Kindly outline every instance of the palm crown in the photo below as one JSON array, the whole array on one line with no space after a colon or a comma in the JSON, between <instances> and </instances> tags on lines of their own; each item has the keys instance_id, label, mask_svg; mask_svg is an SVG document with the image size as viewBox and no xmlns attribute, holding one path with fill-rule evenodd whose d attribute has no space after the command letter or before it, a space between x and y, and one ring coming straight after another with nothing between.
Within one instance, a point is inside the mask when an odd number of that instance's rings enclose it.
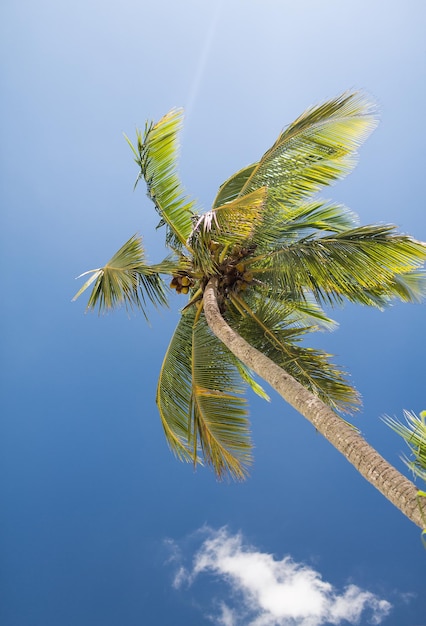
<instances>
[{"instance_id":1,"label":"palm crown","mask_svg":"<svg viewBox=\"0 0 426 626\"><path fill-rule=\"evenodd\" d=\"M93 284L88 307L102 310L122 305L141 308L146 316L146 301L166 305L168 288L164 276L171 277L170 287L188 298L163 361L157 389L157 404L168 444L180 459L210 463L218 476L228 474L243 479L252 456L245 389L248 384L261 396L268 398L249 370L209 329L203 311L203 292L211 278L217 278L218 303L224 318L233 329L336 411L351 412L359 405L359 397L342 370L331 363L326 353L303 346L301 341L307 333L334 325L321 306L341 304L344 300L383 308L394 297L411 302L421 298L424 285L421 267L426 257L426 246L388 225L359 226L355 215L341 205L317 199L317 191L348 174L353 167L356 150L376 125L372 105L362 94L353 91L308 110L282 132L274 144L259 161L235 173L220 188L209 212L200 215L193 201L186 197L176 172L177 137L182 121L182 111L173 110L155 124L147 124L144 133L138 132L136 147L128 139L140 171L136 183L143 178L165 231L170 254L160 264L148 265L140 239L135 234L104 267L85 273L92 274L74 298Z\"/></svg>"}]
</instances>

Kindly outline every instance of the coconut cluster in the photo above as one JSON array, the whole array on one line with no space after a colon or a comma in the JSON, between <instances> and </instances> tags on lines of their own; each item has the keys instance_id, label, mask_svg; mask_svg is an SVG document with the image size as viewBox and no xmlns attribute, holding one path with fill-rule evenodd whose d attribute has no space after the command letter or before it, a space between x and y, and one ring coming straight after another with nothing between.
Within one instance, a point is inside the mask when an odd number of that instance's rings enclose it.
<instances>
[{"instance_id":1,"label":"coconut cluster","mask_svg":"<svg viewBox=\"0 0 426 626\"><path fill-rule=\"evenodd\" d=\"M188 294L189 290L193 284L193 280L187 275L177 275L172 278L170 285L171 288L176 290L177 293Z\"/></svg>"},{"instance_id":2,"label":"coconut cluster","mask_svg":"<svg viewBox=\"0 0 426 626\"><path fill-rule=\"evenodd\" d=\"M245 290L253 280L253 273L247 269L245 264L242 262L235 263L237 264L230 263L225 266L221 282L225 294L232 290L235 291Z\"/></svg>"},{"instance_id":3,"label":"coconut cluster","mask_svg":"<svg viewBox=\"0 0 426 626\"><path fill-rule=\"evenodd\" d=\"M232 255L227 258L219 267L218 301L219 307L222 313L226 310L226 304L227 300L232 293L236 294L247 289L255 281L253 273L249 268L248 258L252 257L257 246L253 245L249 247L234 248Z\"/></svg>"},{"instance_id":4,"label":"coconut cluster","mask_svg":"<svg viewBox=\"0 0 426 626\"><path fill-rule=\"evenodd\" d=\"M253 273L248 267L248 258L252 256L255 250L256 246L234 248L233 253L224 259L219 258L223 249L221 245L215 241L211 241L209 245L210 252L215 261L216 269L215 273L218 279L218 299L220 304L220 308L224 311L225 302L231 293L237 293L247 289L254 279ZM202 299L202 294L209 280L208 275L198 280L184 271L174 275L170 283L170 287L180 294L188 294L191 289L198 285L199 289L199 295L198 299Z\"/></svg>"}]
</instances>

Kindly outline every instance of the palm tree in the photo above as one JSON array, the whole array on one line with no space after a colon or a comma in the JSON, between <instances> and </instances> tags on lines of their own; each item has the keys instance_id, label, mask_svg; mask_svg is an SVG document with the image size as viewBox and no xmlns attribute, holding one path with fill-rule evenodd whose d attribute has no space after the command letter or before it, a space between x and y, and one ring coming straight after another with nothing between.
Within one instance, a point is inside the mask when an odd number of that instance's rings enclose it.
<instances>
[{"instance_id":1,"label":"palm tree","mask_svg":"<svg viewBox=\"0 0 426 626\"><path fill-rule=\"evenodd\" d=\"M259 396L268 397L253 375L260 375L313 424L356 468L415 523L421 525L415 487L376 453L340 414L356 411L360 403L358 392L346 381L344 372L330 361L330 356L301 343L314 330L332 328L334 323L322 309L348 301L383 308L394 298L410 302L420 300L424 286L421 268L426 257L426 246L388 225L359 226L355 215L342 205L319 199L316 194L323 187L346 175L354 166L356 150L375 127L374 106L359 92L350 92L308 110L281 133L274 144L259 161L238 171L221 186L209 212L201 214L184 192L176 172L177 140L183 113L175 109L156 123L147 124L144 133L138 131L136 147L127 138L139 168L136 185L142 177L165 230L165 242L171 254L158 264L148 265L140 238L134 235L105 266L85 273L91 275L74 299L93 284L87 307L103 310L122 305L140 308L146 316L147 299L156 305L167 304L167 286L163 276L171 277L170 287L188 298L162 364L157 391L157 403L167 442L178 458L195 463L203 462L211 466L218 477L245 478L251 459L251 444L245 390L248 384Z\"/></svg>"}]
</instances>

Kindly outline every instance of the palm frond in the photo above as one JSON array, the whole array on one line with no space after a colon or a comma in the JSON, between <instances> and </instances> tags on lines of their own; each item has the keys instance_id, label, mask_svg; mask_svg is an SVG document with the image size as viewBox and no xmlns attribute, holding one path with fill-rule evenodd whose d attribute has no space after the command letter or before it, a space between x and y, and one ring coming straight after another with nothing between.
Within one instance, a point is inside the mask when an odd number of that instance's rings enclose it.
<instances>
[{"instance_id":1,"label":"palm frond","mask_svg":"<svg viewBox=\"0 0 426 626\"><path fill-rule=\"evenodd\" d=\"M408 411L404 411L404 416L407 424L404 424L393 418L386 416L382 418L384 422L406 441L414 458L410 460L406 455L402 457L405 463L415 475L426 481L426 411L424 411L418 416L414 413Z\"/></svg>"},{"instance_id":2,"label":"palm frond","mask_svg":"<svg viewBox=\"0 0 426 626\"><path fill-rule=\"evenodd\" d=\"M274 210L263 211L263 220L257 223L252 237L256 240L258 252L265 252L272 251L281 246L287 246L302 239L329 233L338 234L358 226L358 216L342 205L322 200L312 200L288 206L278 202L274 206Z\"/></svg>"},{"instance_id":3,"label":"palm frond","mask_svg":"<svg viewBox=\"0 0 426 626\"><path fill-rule=\"evenodd\" d=\"M277 240L281 240L284 243L289 243L296 238L305 237L312 233L324 232L341 233L358 226L358 217L351 211L342 205L322 200L314 200L316 201L304 202L289 208L283 206L281 211L274 211Z\"/></svg>"},{"instance_id":4,"label":"palm frond","mask_svg":"<svg viewBox=\"0 0 426 626\"><path fill-rule=\"evenodd\" d=\"M159 264L147 265L141 240L136 234L130 238L108 262L104 267L84 273L92 273L92 275L74 297L73 301L77 299L90 285L94 283L87 306L88 309L99 308L99 312L108 309L115 308L123 304L130 309L134 307L140 308L146 317L146 300L150 301L155 305L167 306L166 287L161 277L162 273L171 274L181 265L176 259L168 258Z\"/></svg>"},{"instance_id":5,"label":"palm frond","mask_svg":"<svg viewBox=\"0 0 426 626\"><path fill-rule=\"evenodd\" d=\"M234 174L220 186L219 190L213 202L212 208L214 209L232 201L239 196L242 189L247 182L257 165L257 162L240 170Z\"/></svg>"},{"instance_id":6,"label":"palm frond","mask_svg":"<svg viewBox=\"0 0 426 626\"><path fill-rule=\"evenodd\" d=\"M241 395L245 392L245 387L234 365L234 359L230 357L228 349L216 337L210 330L203 315L194 327L192 360L193 376L193 399L194 425L197 431L204 458L214 469L218 477L228 474L238 479L243 479L247 473L247 467L251 462L251 445L246 401Z\"/></svg>"},{"instance_id":7,"label":"palm frond","mask_svg":"<svg viewBox=\"0 0 426 626\"><path fill-rule=\"evenodd\" d=\"M214 202L214 206L251 192L263 186L268 187L270 208L278 202L290 206L314 194L321 188L348 174L355 166L355 152L376 126L376 122L373 113L374 107L361 92L347 92L318 106L309 109L282 132L272 147L266 152L258 163L251 165L236 173L222 185Z\"/></svg>"},{"instance_id":8,"label":"palm frond","mask_svg":"<svg viewBox=\"0 0 426 626\"><path fill-rule=\"evenodd\" d=\"M166 439L171 450L181 460L196 462L202 462L197 452L197 445L196 441L194 454L194 443L191 439L191 413L190 409L192 392L192 336L194 312L190 310L181 317L175 330L165 355L158 380L156 400Z\"/></svg>"},{"instance_id":9,"label":"palm frond","mask_svg":"<svg viewBox=\"0 0 426 626\"><path fill-rule=\"evenodd\" d=\"M323 301L329 304L341 303L345 298L351 301L379 307L384 306L393 298L399 298L410 301L418 298L424 284L424 278L419 270L426 258L426 246L410 237L398 234L393 226L378 225L361 227L321 238L306 238L288 246L284 246L269 254L253 259L251 269L256 276L273 288L296 294L302 299L306 290L312 293L319 302Z\"/></svg>"},{"instance_id":10,"label":"palm frond","mask_svg":"<svg viewBox=\"0 0 426 626\"><path fill-rule=\"evenodd\" d=\"M177 173L178 134L181 128L183 115L182 111L178 109L173 109L156 123L147 125L143 136L138 130L137 135L137 148L135 148L127 137L126 138L135 156L135 160L141 169L136 184L140 178L144 178L147 186L148 194L161 218L159 226L166 225L166 241L173 249L180 249L185 246L192 229L194 212L194 202L186 197Z\"/></svg>"},{"instance_id":11,"label":"palm frond","mask_svg":"<svg viewBox=\"0 0 426 626\"><path fill-rule=\"evenodd\" d=\"M289 373L305 387L334 409L343 412L354 412L360 403L358 392L345 380L345 372L330 362L330 355L320 351L304 347L300 343L306 334L317 329L304 325L305 317L301 311L299 320L294 308L281 301L267 300L255 292L250 297L246 295L237 298L238 310L230 306L226 313L227 320L234 329L252 345Z\"/></svg>"},{"instance_id":12,"label":"palm frond","mask_svg":"<svg viewBox=\"0 0 426 626\"><path fill-rule=\"evenodd\" d=\"M310 332L323 331L333 332L338 327L338 323L327 315L321 307L310 294L306 293L304 299L297 299L294 295L289 292L285 293L258 288L256 297L263 298L264 301L273 303L281 309L285 315L286 324L292 327L304 329L309 329Z\"/></svg>"},{"instance_id":13,"label":"palm frond","mask_svg":"<svg viewBox=\"0 0 426 626\"><path fill-rule=\"evenodd\" d=\"M170 447L179 458L196 462L202 460L211 465L219 478L228 474L240 480L245 477L251 458L251 447L246 402L241 396L245 388L228 350L210 331L203 315L194 326L194 311L189 310L180 319L162 365L157 392L157 402L166 437Z\"/></svg>"}]
</instances>

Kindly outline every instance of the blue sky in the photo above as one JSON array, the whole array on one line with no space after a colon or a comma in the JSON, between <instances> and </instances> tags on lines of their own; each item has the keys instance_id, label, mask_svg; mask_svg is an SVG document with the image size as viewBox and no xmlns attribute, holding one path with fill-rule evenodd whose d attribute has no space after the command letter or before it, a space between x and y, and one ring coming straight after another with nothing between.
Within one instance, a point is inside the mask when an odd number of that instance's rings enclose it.
<instances>
[{"instance_id":1,"label":"blue sky","mask_svg":"<svg viewBox=\"0 0 426 626\"><path fill-rule=\"evenodd\" d=\"M361 151L359 166L348 178L323 194L354 209L363 223L388 222L426 242L424 199L425 4L420 0L395 1L235 0L206 4L194 0L106 3L94 0L67 2L5 0L1 10L2 77L1 160L2 349L0 622L5 626L133 626L140 625L309 626L340 624L426 626L425 557L418 530L372 488L305 421L273 394L271 403L250 397L256 460L245 484L218 483L209 471L176 462L165 443L155 405L156 378L182 303L174 297L170 310L151 311L149 327L141 315L128 318L123 310L103 317L84 315L84 301L70 302L79 285L73 278L84 271L102 265L136 231L140 232L153 263L163 257L162 233L153 232L158 219L142 189L131 191L137 171L123 136L179 105L188 110L182 140L180 173L186 188L207 210L220 184L233 172L260 157L280 131L307 107L351 88L363 88L379 103L381 123ZM403 409L424 410L424 305L396 305L384 312L349 306L334 313L340 329L313 338L313 343L335 354L363 395L364 407L356 422L370 443L403 472L403 444L379 419L382 414L401 416Z\"/></svg>"}]
</instances>

